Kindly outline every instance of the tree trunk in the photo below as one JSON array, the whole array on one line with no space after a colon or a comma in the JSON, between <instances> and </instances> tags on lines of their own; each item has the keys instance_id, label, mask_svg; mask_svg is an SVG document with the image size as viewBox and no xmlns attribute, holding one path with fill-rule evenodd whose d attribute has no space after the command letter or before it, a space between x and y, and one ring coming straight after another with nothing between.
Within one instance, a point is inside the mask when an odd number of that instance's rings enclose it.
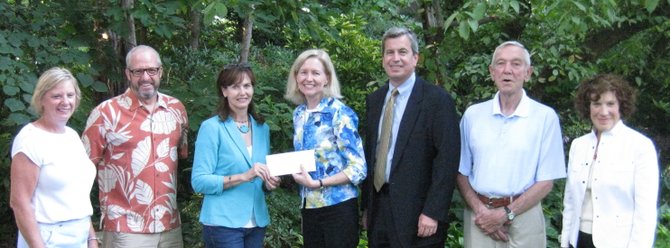
<instances>
[{"instance_id":1,"label":"tree trunk","mask_svg":"<svg viewBox=\"0 0 670 248\"><path fill-rule=\"evenodd\" d=\"M190 12L191 20L190 27L191 25L190 47L193 50L198 50L199 46L199 39L201 31L201 25L202 13L196 8L191 8Z\"/></svg>"},{"instance_id":2,"label":"tree trunk","mask_svg":"<svg viewBox=\"0 0 670 248\"><path fill-rule=\"evenodd\" d=\"M136 46L137 46L136 33L134 19L130 12L132 11L134 3L134 0L122 0L122 7L124 11L126 18L128 30L128 35L126 39L125 40L125 46L126 44L125 51L126 53L131 49Z\"/></svg>"},{"instance_id":3,"label":"tree trunk","mask_svg":"<svg viewBox=\"0 0 670 248\"><path fill-rule=\"evenodd\" d=\"M241 48L240 55L239 63L248 63L248 61L250 50L250 45L252 36L253 18L253 12L251 12L245 17L244 22L242 42Z\"/></svg>"},{"instance_id":4,"label":"tree trunk","mask_svg":"<svg viewBox=\"0 0 670 248\"><path fill-rule=\"evenodd\" d=\"M425 1L421 2L421 4L423 9L422 18L424 29L428 31L424 33L424 39L427 45L436 43L437 42L441 42L444 38L443 26L445 20L442 13L441 0L434 0L432 1Z\"/></svg>"}]
</instances>

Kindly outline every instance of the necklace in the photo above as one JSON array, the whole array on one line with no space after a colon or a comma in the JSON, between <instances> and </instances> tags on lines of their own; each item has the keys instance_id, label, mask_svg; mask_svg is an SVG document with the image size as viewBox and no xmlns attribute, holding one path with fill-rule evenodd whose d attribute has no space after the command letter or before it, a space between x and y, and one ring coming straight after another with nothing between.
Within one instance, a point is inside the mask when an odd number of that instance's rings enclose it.
<instances>
[{"instance_id":1,"label":"necklace","mask_svg":"<svg viewBox=\"0 0 670 248\"><path fill-rule=\"evenodd\" d=\"M238 129L241 133L245 134L249 132L250 130L248 124L247 126L248 120L246 121L241 121L243 122L236 121Z\"/></svg>"}]
</instances>

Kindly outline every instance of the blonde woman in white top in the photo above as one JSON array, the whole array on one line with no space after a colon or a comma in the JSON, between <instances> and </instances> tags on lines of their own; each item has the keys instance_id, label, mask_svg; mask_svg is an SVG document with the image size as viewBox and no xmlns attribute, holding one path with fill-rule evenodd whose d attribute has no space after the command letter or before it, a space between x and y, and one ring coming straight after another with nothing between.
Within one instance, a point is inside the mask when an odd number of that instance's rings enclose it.
<instances>
[{"instance_id":1,"label":"blonde woman in white top","mask_svg":"<svg viewBox=\"0 0 670 248\"><path fill-rule=\"evenodd\" d=\"M635 248L653 247L655 230L657 222L657 202L659 182L659 170L656 150L651 140L623 123L622 118L631 116L635 109L635 91L622 77L609 74L602 74L582 82L577 90L575 106L580 115L591 120L593 128L591 132L574 140L570 148L567 180L565 191L563 217L563 227L561 235L561 247L574 247L581 248L596 247L614 248L618 247Z\"/></svg>"},{"instance_id":2,"label":"blonde woman in white top","mask_svg":"<svg viewBox=\"0 0 670 248\"><path fill-rule=\"evenodd\" d=\"M42 74L38 81L33 95L31 104L39 116L37 120L24 126L14 139L12 150L10 202L19 231L17 246L21 248L61 247L74 248L97 247L96 235L91 223L92 207L90 199L90 193L96 173L95 167L89 159L77 132L66 125L80 102L81 94L75 78L68 70L60 68L51 68Z\"/></svg>"}]
</instances>

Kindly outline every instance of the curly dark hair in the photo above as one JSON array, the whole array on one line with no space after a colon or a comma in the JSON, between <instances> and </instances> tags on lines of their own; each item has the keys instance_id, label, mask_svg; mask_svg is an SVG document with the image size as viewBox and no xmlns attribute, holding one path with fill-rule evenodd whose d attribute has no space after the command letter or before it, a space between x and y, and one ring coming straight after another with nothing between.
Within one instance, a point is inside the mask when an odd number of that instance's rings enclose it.
<instances>
[{"instance_id":1,"label":"curly dark hair","mask_svg":"<svg viewBox=\"0 0 670 248\"><path fill-rule=\"evenodd\" d=\"M611 74L599 74L581 82L577 89L574 104L575 108L581 117L587 120L590 120L590 106L591 102L599 100L602 94L612 91L619 103L619 110L621 115L624 119L632 116L636 109L635 105L636 101L637 92L622 76Z\"/></svg>"},{"instance_id":2,"label":"curly dark hair","mask_svg":"<svg viewBox=\"0 0 670 248\"><path fill-rule=\"evenodd\" d=\"M219 98L219 103L217 109L217 113L221 121L225 121L229 117L231 110L227 99L223 96L222 89L226 88L239 82L242 80L244 75L248 76L248 77L251 82L252 86L255 86L256 80L251 68L248 64L232 64L224 67L220 72L217 79L217 91ZM255 106L253 100L249 105L247 112L260 124L264 124L265 118L255 111Z\"/></svg>"}]
</instances>

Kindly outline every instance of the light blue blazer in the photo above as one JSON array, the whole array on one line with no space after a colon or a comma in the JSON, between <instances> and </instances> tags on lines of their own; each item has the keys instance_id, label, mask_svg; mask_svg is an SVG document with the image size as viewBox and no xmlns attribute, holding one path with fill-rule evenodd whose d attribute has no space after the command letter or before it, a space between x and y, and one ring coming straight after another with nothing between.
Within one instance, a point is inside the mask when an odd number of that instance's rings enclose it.
<instances>
[{"instance_id":1,"label":"light blue blazer","mask_svg":"<svg viewBox=\"0 0 670 248\"><path fill-rule=\"evenodd\" d=\"M268 225L270 221L263 188L263 181L258 177L249 182L243 183L231 188L224 189L224 177L231 175L243 173L249 170L256 162L265 163L265 157L270 152L269 129L266 124L259 124L250 116L252 132L253 153L250 157L245 143L235 122L230 117L222 122L217 115L206 120L201 124L195 144L195 150L191 181L192 186L195 192L205 194L201 210L199 221L205 225L239 228L247 224L253 215L257 226L264 227Z\"/></svg>"}]
</instances>

